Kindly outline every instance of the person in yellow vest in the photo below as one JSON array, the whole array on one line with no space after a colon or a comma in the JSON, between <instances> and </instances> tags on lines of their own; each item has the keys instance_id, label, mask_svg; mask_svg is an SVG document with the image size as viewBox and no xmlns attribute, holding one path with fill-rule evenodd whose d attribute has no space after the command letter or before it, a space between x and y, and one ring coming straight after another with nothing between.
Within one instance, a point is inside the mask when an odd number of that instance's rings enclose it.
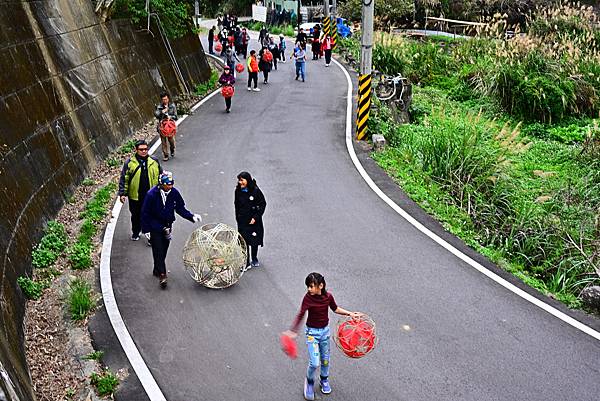
<instances>
[{"instance_id":1,"label":"person in yellow vest","mask_svg":"<svg viewBox=\"0 0 600 401\"><path fill-rule=\"evenodd\" d=\"M247 60L248 78L248 91L255 90L253 91L259 92L261 88L258 88L258 74L259 68L255 50L251 50L250 55ZM251 88L253 82L254 84L254 89Z\"/></svg>"},{"instance_id":2,"label":"person in yellow vest","mask_svg":"<svg viewBox=\"0 0 600 401\"><path fill-rule=\"evenodd\" d=\"M140 140L135 143L135 155L127 160L122 169L119 184L119 196L122 203L129 198L129 208L131 215L131 219L132 231L131 240L138 241L141 229L141 211L144 199L147 193L150 189L158 184L160 175L163 170L158 160L148 155L149 150L149 146L145 140Z\"/></svg>"}]
</instances>

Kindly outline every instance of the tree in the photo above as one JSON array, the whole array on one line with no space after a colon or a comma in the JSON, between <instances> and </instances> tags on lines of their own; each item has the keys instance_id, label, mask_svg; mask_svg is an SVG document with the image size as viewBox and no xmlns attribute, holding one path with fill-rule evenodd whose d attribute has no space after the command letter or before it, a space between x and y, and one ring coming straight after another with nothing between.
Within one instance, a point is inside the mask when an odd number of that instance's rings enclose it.
<instances>
[{"instance_id":1,"label":"tree","mask_svg":"<svg viewBox=\"0 0 600 401\"><path fill-rule=\"evenodd\" d=\"M380 24L390 25L396 24L408 18L411 18L414 11L414 0L375 0L375 16ZM349 20L356 21L361 21L362 11L362 0L346 0L337 8L341 16Z\"/></svg>"},{"instance_id":2,"label":"tree","mask_svg":"<svg viewBox=\"0 0 600 401\"><path fill-rule=\"evenodd\" d=\"M181 37L187 33L191 32L194 0L150 0L150 12L158 15L168 37L173 38ZM134 24L146 23L148 15L146 11L146 0L116 0L114 4L113 11L115 17L129 17Z\"/></svg>"}]
</instances>

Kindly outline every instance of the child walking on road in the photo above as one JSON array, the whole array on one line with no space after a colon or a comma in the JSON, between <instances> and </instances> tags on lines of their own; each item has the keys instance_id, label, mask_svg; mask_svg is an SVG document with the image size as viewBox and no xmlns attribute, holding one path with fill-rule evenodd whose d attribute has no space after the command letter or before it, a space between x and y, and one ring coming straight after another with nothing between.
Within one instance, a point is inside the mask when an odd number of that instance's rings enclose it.
<instances>
[{"instance_id":1,"label":"child walking on road","mask_svg":"<svg viewBox=\"0 0 600 401\"><path fill-rule=\"evenodd\" d=\"M323 394L328 394L332 391L329 383L330 355L330 333L328 313L328 308L340 315L350 316L355 320L362 314L358 312L351 312L338 306L332 294L326 290L326 283L324 278L320 273L312 272L306 278L307 293L303 299L300 310L295 319L290 330L283 333L292 338L296 338L298 329L305 313L308 312L305 331L309 360L304 386L304 399L309 400L315 400L314 385L314 378L316 371L320 366L320 389Z\"/></svg>"},{"instance_id":2,"label":"child walking on road","mask_svg":"<svg viewBox=\"0 0 600 401\"><path fill-rule=\"evenodd\" d=\"M296 69L296 75L295 79L297 80L301 76L303 82L305 82L306 56L305 50L302 47L301 43L297 43L297 47L294 50L294 57Z\"/></svg>"}]
</instances>

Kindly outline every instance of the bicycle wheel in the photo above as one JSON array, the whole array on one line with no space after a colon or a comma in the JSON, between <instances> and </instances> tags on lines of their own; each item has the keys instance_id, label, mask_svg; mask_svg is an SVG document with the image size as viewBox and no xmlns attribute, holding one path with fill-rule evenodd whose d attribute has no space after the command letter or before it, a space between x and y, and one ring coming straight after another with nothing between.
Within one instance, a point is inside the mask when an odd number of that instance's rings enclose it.
<instances>
[{"instance_id":1,"label":"bicycle wheel","mask_svg":"<svg viewBox=\"0 0 600 401\"><path fill-rule=\"evenodd\" d=\"M374 90L375 95L378 99L383 101L391 99L395 94L395 88L393 83L389 83L383 80L376 83Z\"/></svg>"}]
</instances>

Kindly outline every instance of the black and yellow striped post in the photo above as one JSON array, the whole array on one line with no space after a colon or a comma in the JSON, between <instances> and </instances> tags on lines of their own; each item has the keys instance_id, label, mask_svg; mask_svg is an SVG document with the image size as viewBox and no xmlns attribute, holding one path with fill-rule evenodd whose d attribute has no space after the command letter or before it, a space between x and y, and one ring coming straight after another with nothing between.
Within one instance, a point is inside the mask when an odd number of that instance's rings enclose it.
<instances>
[{"instance_id":1,"label":"black and yellow striped post","mask_svg":"<svg viewBox=\"0 0 600 401\"><path fill-rule=\"evenodd\" d=\"M363 29L361 37L361 52L357 111L357 129L356 139L361 140L366 139L368 122L371 103L371 98L372 90L371 86L372 74L372 59L373 37L374 0L362 0L362 25Z\"/></svg>"},{"instance_id":2,"label":"black and yellow striped post","mask_svg":"<svg viewBox=\"0 0 600 401\"><path fill-rule=\"evenodd\" d=\"M323 22L323 33L325 36L331 32L331 19L328 17L324 17Z\"/></svg>"},{"instance_id":3,"label":"black and yellow striped post","mask_svg":"<svg viewBox=\"0 0 600 401\"><path fill-rule=\"evenodd\" d=\"M337 40L337 18L334 16L332 16L331 19L331 29L330 27L331 33L332 45L332 49L335 48Z\"/></svg>"},{"instance_id":4,"label":"black and yellow striped post","mask_svg":"<svg viewBox=\"0 0 600 401\"><path fill-rule=\"evenodd\" d=\"M367 133L367 125L370 111L372 90L371 86L372 74L360 74L359 77L358 102L357 113L357 134L356 136L358 140L363 140Z\"/></svg>"}]
</instances>

